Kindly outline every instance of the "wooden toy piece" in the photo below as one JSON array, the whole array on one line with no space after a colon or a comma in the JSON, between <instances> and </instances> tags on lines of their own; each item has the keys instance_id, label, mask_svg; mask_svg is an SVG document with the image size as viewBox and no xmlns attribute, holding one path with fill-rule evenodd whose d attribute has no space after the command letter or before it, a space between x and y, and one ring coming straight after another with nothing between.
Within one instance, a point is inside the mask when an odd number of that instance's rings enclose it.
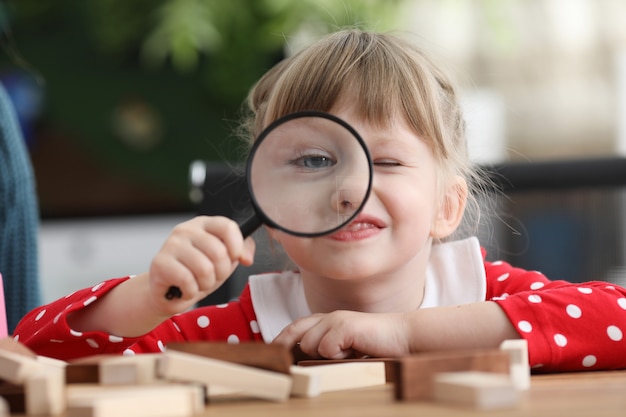
<instances>
[{"instance_id":1,"label":"wooden toy piece","mask_svg":"<svg viewBox=\"0 0 626 417\"><path fill-rule=\"evenodd\" d=\"M38 362L47 366L51 366L63 369L68 365L68 363L62 360L57 359L49 357L37 355L36 359Z\"/></svg>"},{"instance_id":2,"label":"wooden toy piece","mask_svg":"<svg viewBox=\"0 0 626 417\"><path fill-rule=\"evenodd\" d=\"M201 412L204 408L204 404L199 402L200 395L198 386L178 384L160 384L133 386L105 387L100 385L82 384L68 385L68 397L67 417L117 417L126 415L136 417L188 417Z\"/></svg>"},{"instance_id":3,"label":"wooden toy piece","mask_svg":"<svg viewBox=\"0 0 626 417\"><path fill-rule=\"evenodd\" d=\"M465 406L481 410L487 410L509 408L514 408L519 402L519 392L515 387L508 375L502 374L473 371L464 372L441 373L434 376L433 396L435 401L451 404Z\"/></svg>"},{"instance_id":4,"label":"wooden toy piece","mask_svg":"<svg viewBox=\"0 0 626 417\"><path fill-rule=\"evenodd\" d=\"M394 375L396 358L369 358L341 359L310 359L304 360L297 362L297 365L302 367L326 365L342 363L367 362L383 362L385 365L385 370L386 382L391 383L395 381Z\"/></svg>"},{"instance_id":5,"label":"wooden toy piece","mask_svg":"<svg viewBox=\"0 0 626 417\"><path fill-rule=\"evenodd\" d=\"M10 411L8 401L6 400L2 397L0 397L0 417L9 417L10 415Z\"/></svg>"},{"instance_id":6,"label":"wooden toy piece","mask_svg":"<svg viewBox=\"0 0 626 417\"><path fill-rule=\"evenodd\" d=\"M8 351L16 353L25 356L33 358L37 357L36 353L23 344L17 341L12 337L7 337L0 339L0 351Z\"/></svg>"},{"instance_id":7,"label":"wooden toy piece","mask_svg":"<svg viewBox=\"0 0 626 417\"><path fill-rule=\"evenodd\" d=\"M529 358L528 353L528 342L524 339L513 339L509 340L506 340L500 345L500 349L510 354L510 377L516 389L521 390L528 390L531 384Z\"/></svg>"},{"instance_id":8,"label":"wooden toy piece","mask_svg":"<svg viewBox=\"0 0 626 417\"><path fill-rule=\"evenodd\" d=\"M64 369L56 366L47 367L28 377L25 383L25 407L27 415L38 415L55 416L63 413L66 409L65 374Z\"/></svg>"},{"instance_id":9,"label":"wooden toy piece","mask_svg":"<svg viewBox=\"0 0 626 417\"><path fill-rule=\"evenodd\" d=\"M239 364L282 373L289 374L291 365L293 364L293 356L290 350L283 346L276 344L267 344L260 342L251 342L247 343L231 344L223 342L179 342L175 343L168 343L166 347L169 350L173 350Z\"/></svg>"},{"instance_id":10,"label":"wooden toy piece","mask_svg":"<svg viewBox=\"0 0 626 417\"><path fill-rule=\"evenodd\" d=\"M306 366L308 367L294 366L291 367L291 373L293 380L291 395L296 396L313 397L318 395L323 392L360 388L379 385L383 385L386 383L385 362L361 361L360 362L340 363L316 366Z\"/></svg>"},{"instance_id":11,"label":"wooden toy piece","mask_svg":"<svg viewBox=\"0 0 626 417\"><path fill-rule=\"evenodd\" d=\"M4 381L0 381L0 398L2 398L7 402L10 412L14 414L24 414L26 409L25 404L25 394L24 387L21 385L12 384Z\"/></svg>"},{"instance_id":12,"label":"wooden toy piece","mask_svg":"<svg viewBox=\"0 0 626 417\"><path fill-rule=\"evenodd\" d=\"M422 353L399 358L396 363L395 399L400 400L428 400L433 398L433 379L436 374L444 372L478 371L509 374L509 353L496 349L482 350L444 351L441 352Z\"/></svg>"},{"instance_id":13,"label":"wooden toy piece","mask_svg":"<svg viewBox=\"0 0 626 417\"><path fill-rule=\"evenodd\" d=\"M29 356L9 350L0 349L0 379L16 384L23 384L29 376L46 367L46 366L38 362L35 357Z\"/></svg>"},{"instance_id":14,"label":"wooden toy piece","mask_svg":"<svg viewBox=\"0 0 626 417\"><path fill-rule=\"evenodd\" d=\"M67 383L100 383L105 385L140 384L146 384L154 382L156 378L156 364L159 354L145 354L128 356L112 355L103 354L91 356L77 359L69 363L66 369L66 375Z\"/></svg>"},{"instance_id":15,"label":"wooden toy piece","mask_svg":"<svg viewBox=\"0 0 626 417\"><path fill-rule=\"evenodd\" d=\"M104 385L143 384L148 384L156 381L156 370L158 354L143 354L139 355L110 357L102 360L99 365L99 373L100 383Z\"/></svg>"},{"instance_id":16,"label":"wooden toy piece","mask_svg":"<svg viewBox=\"0 0 626 417\"><path fill-rule=\"evenodd\" d=\"M279 373L200 356L168 349L159 358L157 370L159 376L168 380L200 383L206 386L210 394L212 385L237 390L244 395L268 400L283 401L289 398L292 381L290 376Z\"/></svg>"}]
</instances>

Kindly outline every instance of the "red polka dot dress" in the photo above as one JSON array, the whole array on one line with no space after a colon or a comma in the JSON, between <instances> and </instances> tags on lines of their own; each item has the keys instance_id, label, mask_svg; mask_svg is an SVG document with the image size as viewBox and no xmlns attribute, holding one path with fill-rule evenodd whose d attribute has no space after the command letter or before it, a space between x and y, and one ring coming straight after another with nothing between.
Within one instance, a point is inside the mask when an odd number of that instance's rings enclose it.
<instances>
[{"instance_id":1,"label":"red polka dot dress","mask_svg":"<svg viewBox=\"0 0 626 417\"><path fill-rule=\"evenodd\" d=\"M434 246L429 269L438 271L441 280L427 278L423 306L454 305L479 301L494 301L501 307L521 337L528 341L530 364L536 372L571 371L626 368L626 289L604 282L591 282L575 284L563 281L549 281L542 273L515 268L504 262L486 262L476 239L471 245L443 244ZM285 306L286 311L296 305L294 319L308 313L299 304L306 304L301 289L294 285L287 291L276 291L271 287L264 293L257 290L254 283L269 281L266 275L259 280L252 279L237 300L221 305L198 308L173 317L142 337L124 338L100 332L76 332L68 326L66 318L69 313L83 308L103 296L127 278L114 279L74 293L64 298L33 310L24 317L15 330L14 337L42 355L64 359L69 359L101 353L132 354L163 351L168 342L210 340L235 343L251 341L269 342L289 319L284 317L276 323L264 317L263 306ZM286 282L296 282L300 274L288 272L274 275ZM456 255L436 255L440 250L436 247L446 247Z\"/></svg>"}]
</instances>

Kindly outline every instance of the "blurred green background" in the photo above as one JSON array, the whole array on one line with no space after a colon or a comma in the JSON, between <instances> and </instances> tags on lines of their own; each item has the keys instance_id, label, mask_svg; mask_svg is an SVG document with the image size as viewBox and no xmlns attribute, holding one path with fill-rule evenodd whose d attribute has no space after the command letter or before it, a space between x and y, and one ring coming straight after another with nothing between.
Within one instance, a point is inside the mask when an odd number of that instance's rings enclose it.
<instances>
[{"instance_id":1,"label":"blurred green background","mask_svg":"<svg viewBox=\"0 0 626 417\"><path fill-rule=\"evenodd\" d=\"M35 168L42 215L46 217L147 213L190 210L188 169L194 159L236 161L241 159L240 142L233 134L247 91L262 74L299 44L346 25L381 30L393 28L401 0L297 0L6 0L0 3L0 25L3 51L0 57L0 78L16 103Z\"/></svg>"}]
</instances>

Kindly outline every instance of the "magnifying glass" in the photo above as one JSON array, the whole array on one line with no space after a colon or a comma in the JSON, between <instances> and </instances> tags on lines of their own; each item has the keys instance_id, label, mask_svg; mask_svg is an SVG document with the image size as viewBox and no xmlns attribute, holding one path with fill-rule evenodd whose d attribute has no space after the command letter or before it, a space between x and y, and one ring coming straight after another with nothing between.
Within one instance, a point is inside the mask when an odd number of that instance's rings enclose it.
<instances>
[{"instance_id":1,"label":"magnifying glass","mask_svg":"<svg viewBox=\"0 0 626 417\"><path fill-rule=\"evenodd\" d=\"M363 208L371 191L373 175L373 166L370 154L363 140L356 130L345 121L329 113L317 111L304 111L289 114L275 121L262 131L253 145L246 164L247 181L254 213L239 226L245 239L263 224L295 236L306 237L317 237L333 233L351 222ZM179 288L172 286L165 295L166 299L180 298L182 294Z\"/></svg>"}]
</instances>

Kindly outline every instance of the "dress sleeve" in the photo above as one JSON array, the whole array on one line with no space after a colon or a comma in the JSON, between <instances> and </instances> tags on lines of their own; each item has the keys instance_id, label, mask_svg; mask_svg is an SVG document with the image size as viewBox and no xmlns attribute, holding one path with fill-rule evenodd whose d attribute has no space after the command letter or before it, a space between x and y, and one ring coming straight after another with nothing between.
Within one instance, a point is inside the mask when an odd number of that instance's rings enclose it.
<instances>
[{"instance_id":1,"label":"dress sleeve","mask_svg":"<svg viewBox=\"0 0 626 417\"><path fill-rule=\"evenodd\" d=\"M100 331L86 332L79 332L70 328L67 322L68 314L84 308L130 277L107 280L91 288L84 289L31 311L17 325L13 337L40 355L66 360L98 354L130 354L162 351L168 342L179 341L204 340L227 341L235 344L239 341L262 340L252 306L248 286L244 290L239 299L223 305L198 308L170 318L146 335L133 338L121 337Z\"/></svg>"},{"instance_id":2,"label":"dress sleeve","mask_svg":"<svg viewBox=\"0 0 626 417\"><path fill-rule=\"evenodd\" d=\"M504 261L485 262L487 282L487 299L496 302L503 310L520 336L528 341L530 363L535 372L576 371L626 368L626 338L626 289L608 282L594 281L583 283L572 283L565 281L551 281L541 273L515 268Z\"/></svg>"}]
</instances>

